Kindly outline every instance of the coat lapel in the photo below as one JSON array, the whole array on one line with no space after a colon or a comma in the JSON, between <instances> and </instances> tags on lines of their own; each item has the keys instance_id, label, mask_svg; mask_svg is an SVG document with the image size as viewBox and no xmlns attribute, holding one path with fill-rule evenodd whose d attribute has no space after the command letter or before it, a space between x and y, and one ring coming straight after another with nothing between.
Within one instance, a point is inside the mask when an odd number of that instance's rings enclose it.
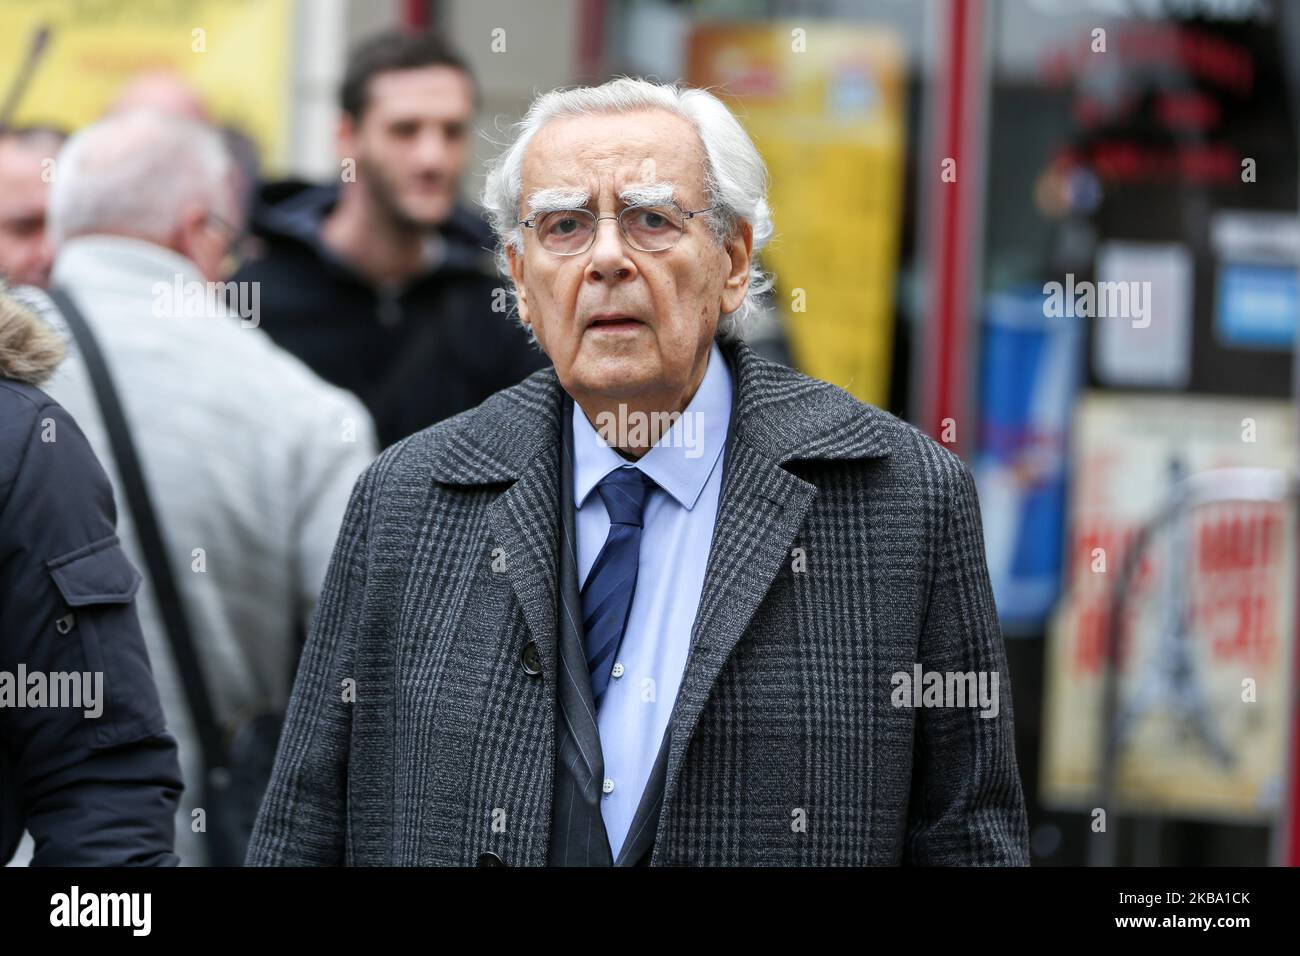
<instances>
[{"instance_id":1,"label":"coat lapel","mask_svg":"<svg viewBox=\"0 0 1300 956\"><path fill-rule=\"evenodd\" d=\"M576 511L573 502L573 464L570 428L561 427L562 477L560 492L561 537L559 590L558 653L557 695L566 732L561 735L561 763L572 771L581 789L581 798L598 807L600 782L603 778L603 757L586 659L581 597L577 586ZM567 424L572 413L572 403L565 399L563 421Z\"/></svg>"},{"instance_id":2,"label":"coat lapel","mask_svg":"<svg viewBox=\"0 0 1300 956\"><path fill-rule=\"evenodd\" d=\"M776 463L738 438L726 451L729 460L688 659L672 717L665 794L672 794L696 723L720 671L735 648L789 552L817 490L812 485L781 469Z\"/></svg>"},{"instance_id":3,"label":"coat lapel","mask_svg":"<svg viewBox=\"0 0 1300 956\"><path fill-rule=\"evenodd\" d=\"M724 476L715 528L686 666L670 725L666 775L655 851L662 845L662 831L695 727L719 674L740 640L790 552L818 489L781 466L792 461L876 458L891 453L879 412L863 413L864 406L841 390L764 360L742 343L723 347L734 371L733 417L724 459Z\"/></svg>"},{"instance_id":4,"label":"coat lapel","mask_svg":"<svg viewBox=\"0 0 1300 956\"><path fill-rule=\"evenodd\" d=\"M509 483L509 488L496 498L487 510L493 549L499 548L506 576L522 610L532 638L538 646L547 680L554 680L557 654L557 604L559 569L560 513L557 506L560 492L560 424L563 393L552 367L536 372L520 384L495 395L476 408L435 427L449 430L431 467L433 480L446 484L475 486Z\"/></svg>"},{"instance_id":5,"label":"coat lapel","mask_svg":"<svg viewBox=\"0 0 1300 956\"><path fill-rule=\"evenodd\" d=\"M558 582L559 522L554 503L558 500L559 486L556 465L539 455L520 477L491 507L490 520L494 545L502 549L506 575L519 602L533 639L537 643L547 674L553 674L556 658L556 602Z\"/></svg>"}]
</instances>

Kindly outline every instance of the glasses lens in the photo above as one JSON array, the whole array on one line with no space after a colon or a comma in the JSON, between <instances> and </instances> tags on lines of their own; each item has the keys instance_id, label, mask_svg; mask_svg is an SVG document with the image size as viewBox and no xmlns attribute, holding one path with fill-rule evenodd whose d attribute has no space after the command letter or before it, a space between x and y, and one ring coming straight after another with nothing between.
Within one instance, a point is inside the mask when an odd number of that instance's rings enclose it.
<instances>
[{"instance_id":1,"label":"glasses lens","mask_svg":"<svg viewBox=\"0 0 1300 956\"><path fill-rule=\"evenodd\" d=\"M587 210L575 209L548 212L541 217L536 225L539 239L544 248L554 253L562 255L572 255L584 251L591 243L595 228L595 216Z\"/></svg>"},{"instance_id":2,"label":"glasses lens","mask_svg":"<svg viewBox=\"0 0 1300 956\"><path fill-rule=\"evenodd\" d=\"M620 218L623 230L630 244L639 250L652 252L667 249L677 242L683 232L683 214L676 205L630 206L621 213Z\"/></svg>"}]
</instances>

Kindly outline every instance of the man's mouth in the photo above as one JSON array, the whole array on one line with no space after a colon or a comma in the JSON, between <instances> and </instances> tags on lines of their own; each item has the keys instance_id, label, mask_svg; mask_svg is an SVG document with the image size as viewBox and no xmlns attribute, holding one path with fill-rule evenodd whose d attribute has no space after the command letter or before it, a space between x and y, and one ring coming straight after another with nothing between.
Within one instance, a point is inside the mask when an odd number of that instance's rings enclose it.
<instances>
[{"instance_id":1,"label":"man's mouth","mask_svg":"<svg viewBox=\"0 0 1300 956\"><path fill-rule=\"evenodd\" d=\"M632 331L645 323L630 315L611 313L595 315L589 319L587 325L588 330L603 332L621 332Z\"/></svg>"}]
</instances>

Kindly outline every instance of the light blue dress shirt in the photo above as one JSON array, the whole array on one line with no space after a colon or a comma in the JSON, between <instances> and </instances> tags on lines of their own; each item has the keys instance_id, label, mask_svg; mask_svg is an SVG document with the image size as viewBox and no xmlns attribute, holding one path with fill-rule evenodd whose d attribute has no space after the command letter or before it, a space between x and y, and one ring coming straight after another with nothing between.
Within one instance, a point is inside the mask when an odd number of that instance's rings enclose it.
<instances>
[{"instance_id":1,"label":"light blue dress shirt","mask_svg":"<svg viewBox=\"0 0 1300 956\"><path fill-rule=\"evenodd\" d=\"M714 342L702 383L682 416L662 438L633 465L604 443L576 402L572 411L578 583L581 589L607 538L610 524L601 496L593 491L602 478L618 467L637 467L656 482L645 503L638 575L628 621L597 721L604 762L602 813L614 860L618 858L660 748L684 672L703 584L719 502L724 451L732 404L732 375L723 354Z\"/></svg>"}]
</instances>

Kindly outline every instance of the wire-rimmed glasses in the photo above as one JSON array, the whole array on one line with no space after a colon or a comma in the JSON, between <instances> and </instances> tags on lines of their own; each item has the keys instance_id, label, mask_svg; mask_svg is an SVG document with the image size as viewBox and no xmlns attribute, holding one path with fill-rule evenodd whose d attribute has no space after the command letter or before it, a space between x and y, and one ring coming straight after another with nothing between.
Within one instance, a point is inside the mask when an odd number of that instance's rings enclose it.
<instances>
[{"instance_id":1,"label":"wire-rimmed glasses","mask_svg":"<svg viewBox=\"0 0 1300 956\"><path fill-rule=\"evenodd\" d=\"M520 225L534 230L542 247L555 255L570 256L586 252L594 243L598 223L605 219L616 219L622 236L633 249L646 252L659 252L672 247L681 237L687 220L716 209L717 205L694 211L685 211L674 202L628 205L616 216L599 216L585 208L549 210L519 221Z\"/></svg>"}]
</instances>

